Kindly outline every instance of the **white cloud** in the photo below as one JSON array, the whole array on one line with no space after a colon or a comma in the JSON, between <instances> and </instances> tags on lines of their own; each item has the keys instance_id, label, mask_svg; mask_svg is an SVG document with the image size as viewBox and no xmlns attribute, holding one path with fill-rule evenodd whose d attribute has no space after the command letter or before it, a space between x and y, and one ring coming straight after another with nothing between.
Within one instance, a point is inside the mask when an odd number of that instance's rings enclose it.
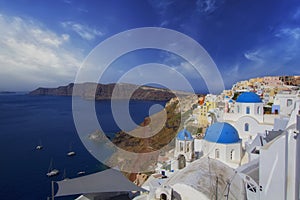
<instances>
[{"instance_id":1,"label":"white cloud","mask_svg":"<svg viewBox=\"0 0 300 200\"><path fill-rule=\"evenodd\" d=\"M212 13L220 7L224 2L224 0L197 0L196 4L197 8L198 11L205 14L210 14Z\"/></svg>"},{"instance_id":2,"label":"white cloud","mask_svg":"<svg viewBox=\"0 0 300 200\"><path fill-rule=\"evenodd\" d=\"M211 62L209 58L203 55L200 55L196 57L192 60L188 61L174 54L166 52L163 52L161 55L163 60L162 63L168 66L175 71L181 74L185 77L192 82L196 80L201 84L209 84L212 90L220 88L220 84L221 78L218 73L210 73L213 72L220 71L217 65L215 69ZM219 81L209 81L211 80L215 80L217 79ZM203 63L207 64L211 67L209 67Z\"/></svg>"},{"instance_id":3,"label":"white cloud","mask_svg":"<svg viewBox=\"0 0 300 200\"><path fill-rule=\"evenodd\" d=\"M77 70L79 67L83 58L80 52L73 49L68 48L69 44L70 36L66 34L62 34L60 35L46 28L40 23L33 20L11 16L2 15L0 17L0 65L1 69L0 74L0 83L1 89L9 88L14 89L34 89L32 87L37 87L41 85L49 85L54 86L63 83L73 81ZM20 88L11 88L11 85L17 86Z\"/></svg>"},{"instance_id":4,"label":"white cloud","mask_svg":"<svg viewBox=\"0 0 300 200\"><path fill-rule=\"evenodd\" d=\"M246 59L252 61L242 63L243 68L240 68L240 74L244 74L248 76L257 76L269 74L272 75L288 74L292 75L300 73L299 69L300 57L299 59L300 51L300 28L285 27L278 29L275 34L276 38L268 43L258 46L245 52L244 55Z\"/></svg>"},{"instance_id":5,"label":"white cloud","mask_svg":"<svg viewBox=\"0 0 300 200\"><path fill-rule=\"evenodd\" d=\"M167 11L170 6L174 3L174 0L163 0L165 1L157 0L149 0L149 2L153 7L157 9L157 10L160 15L164 15Z\"/></svg>"},{"instance_id":6,"label":"white cloud","mask_svg":"<svg viewBox=\"0 0 300 200\"><path fill-rule=\"evenodd\" d=\"M68 4L72 4L72 1L70 0L63 0L64 3Z\"/></svg>"},{"instance_id":7,"label":"white cloud","mask_svg":"<svg viewBox=\"0 0 300 200\"><path fill-rule=\"evenodd\" d=\"M66 21L68 22L63 22L61 23L64 28L70 29L77 33L80 37L86 40L92 40L99 36L103 36L104 34L104 33L97 29L89 27L89 26L74 22L70 21Z\"/></svg>"},{"instance_id":8,"label":"white cloud","mask_svg":"<svg viewBox=\"0 0 300 200\"><path fill-rule=\"evenodd\" d=\"M169 25L169 21L167 20L165 20L160 23L160 27L164 27L168 25Z\"/></svg>"},{"instance_id":9,"label":"white cloud","mask_svg":"<svg viewBox=\"0 0 300 200\"><path fill-rule=\"evenodd\" d=\"M276 36L279 37L291 37L297 40L300 39L300 27L295 27L297 28L284 28L280 29L278 33L276 33Z\"/></svg>"},{"instance_id":10,"label":"white cloud","mask_svg":"<svg viewBox=\"0 0 300 200\"><path fill-rule=\"evenodd\" d=\"M179 73L181 73L183 76L188 77L192 79L197 79L201 78L201 75L193 65L189 62L178 56L174 54L166 53L168 52L164 52L162 53L163 59L163 63L165 64ZM201 66L198 66L198 70L200 67ZM193 62L196 63L198 62Z\"/></svg>"},{"instance_id":11,"label":"white cloud","mask_svg":"<svg viewBox=\"0 0 300 200\"><path fill-rule=\"evenodd\" d=\"M261 57L261 53L260 50L257 50L253 51L249 51L245 53L244 54L245 58L251 61L257 62L261 62L263 61Z\"/></svg>"}]
</instances>

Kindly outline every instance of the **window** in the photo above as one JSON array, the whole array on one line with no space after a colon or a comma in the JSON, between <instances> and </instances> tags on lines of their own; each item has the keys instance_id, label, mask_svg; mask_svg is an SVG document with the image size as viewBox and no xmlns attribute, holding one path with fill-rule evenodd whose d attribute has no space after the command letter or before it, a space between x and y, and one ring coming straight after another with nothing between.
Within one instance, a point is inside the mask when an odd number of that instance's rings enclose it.
<instances>
[{"instance_id":1,"label":"window","mask_svg":"<svg viewBox=\"0 0 300 200\"><path fill-rule=\"evenodd\" d=\"M256 193L256 186L255 185L251 183L247 183L247 189L252 192Z\"/></svg>"},{"instance_id":2,"label":"window","mask_svg":"<svg viewBox=\"0 0 300 200\"><path fill-rule=\"evenodd\" d=\"M246 114L250 114L250 107L248 107L250 106L246 107Z\"/></svg>"},{"instance_id":3,"label":"window","mask_svg":"<svg viewBox=\"0 0 300 200\"><path fill-rule=\"evenodd\" d=\"M257 109L257 114L260 114L260 106L258 106Z\"/></svg>"},{"instance_id":4,"label":"window","mask_svg":"<svg viewBox=\"0 0 300 200\"><path fill-rule=\"evenodd\" d=\"M219 153L219 149L215 149L215 157L216 159L220 157Z\"/></svg>"},{"instance_id":5,"label":"window","mask_svg":"<svg viewBox=\"0 0 300 200\"><path fill-rule=\"evenodd\" d=\"M232 149L230 153L230 159L233 160L234 160L235 154L235 150Z\"/></svg>"},{"instance_id":6,"label":"window","mask_svg":"<svg viewBox=\"0 0 300 200\"><path fill-rule=\"evenodd\" d=\"M180 151L183 151L183 145L180 141Z\"/></svg>"},{"instance_id":7,"label":"window","mask_svg":"<svg viewBox=\"0 0 300 200\"><path fill-rule=\"evenodd\" d=\"M190 144L187 144L186 149L187 152L191 151L190 150Z\"/></svg>"},{"instance_id":8,"label":"window","mask_svg":"<svg viewBox=\"0 0 300 200\"><path fill-rule=\"evenodd\" d=\"M244 131L248 132L249 130L249 124L247 123L245 123L244 127Z\"/></svg>"},{"instance_id":9,"label":"window","mask_svg":"<svg viewBox=\"0 0 300 200\"><path fill-rule=\"evenodd\" d=\"M287 99L287 107L291 106L293 102L292 99Z\"/></svg>"},{"instance_id":10,"label":"window","mask_svg":"<svg viewBox=\"0 0 300 200\"><path fill-rule=\"evenodd\" d=\"M163 193L160 195L160 199L163 200L167 200L167 195Z\"/></svg>"},{"instance_id":11,"label":"window","mask_svg":"<svg viewBox=\"0 0 300 200\"><path fill-rule=\"evenodd\" d=\"M237 113L240 113L240 108L241 107L237 106Z\"/></svg>"}]
</instances>

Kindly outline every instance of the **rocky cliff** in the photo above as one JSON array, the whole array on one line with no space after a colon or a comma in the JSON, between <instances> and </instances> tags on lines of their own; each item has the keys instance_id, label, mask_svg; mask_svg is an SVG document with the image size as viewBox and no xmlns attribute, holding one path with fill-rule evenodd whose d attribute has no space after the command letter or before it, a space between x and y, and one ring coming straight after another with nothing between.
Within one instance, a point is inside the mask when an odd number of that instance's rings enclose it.
<instances>
[{"instance_id":1,"label":"rocky cliff","mask_svg":"<svg viewBox=\"0 0 300 200\"><path fill-rule=\"evenodd\" d=\"M111 99L114 90L114 98L121 99L128 99L129 96L133 100L155 100L162 101L171 99L175 96L173 92L167 89L158 88L146 86L138 86L130 84L101 84L91 83L75 84L72 83L66 86L62 86L55 88L39 88L29 93L31 95L46 95L65 96L69 96L73 95L77 96L81 96L89 99L94 97L94 91L96 91L95 100L104 100ZM183 92L174 92L178 95L187 95ZM75 86L76 86L76 91L75 89L73 94L73 90ZM131 91L134 91L131 96Z\"/></svg>"},{"instance_id":2,"label":"rocky cliff","mask_svg":"<svg viewBox=\"0 0 300 200\"><path fill-rule=\"evenodd\" d=\"M133 157L131 161L124 159L124 155L122 151L119 151L112 155L109 160L110 165L118 167L122 171L127 171L123 169L130 169L133 171L147 168L148 172L153 171L156 167L158 156L161 152L163 154L173 148L175 144L174 139L176 135L183 127L184 122L190 117L192 106L198 102L197 96L187 96L180 99L176 97L167 102L164 110L146 118L137 128L127 133L123 131L118 132L112 140L113 143L119 148L129 152L138 153L137 157ZM156 134L147 138L134 137L131 135L137 135L138 133L141 135L146 134L151 131L152 129ZM198 131L198 127L187 126L186 128L195 135ZM151 152L155 152L151 158L147 157L144 153L149 153ZM164 122L163 126L157 130L157 124L162 122ZM133 173L123 173L128 177ZM138 172L144 172L143 170Z\"/></svg>"}]
</instances>

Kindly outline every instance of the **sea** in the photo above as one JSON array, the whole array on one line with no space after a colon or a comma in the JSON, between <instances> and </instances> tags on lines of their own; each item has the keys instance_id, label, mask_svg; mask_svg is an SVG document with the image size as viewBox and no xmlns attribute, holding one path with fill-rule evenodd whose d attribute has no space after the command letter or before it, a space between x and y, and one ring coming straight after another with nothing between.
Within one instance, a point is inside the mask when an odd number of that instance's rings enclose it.
<instances>
[{"instance_id":1,"label":"sea","mask_svg":"<svg viewBox=\"0 0 300 200\"><path fill-rule=\"evenodd\" d=\"M25 93L16 93L12 94L0 94L0 200L41 200L46 199L51 196L51 181L57 181L67 178L74 178L80 176L76 173L83 171L89 174L101 171L108 168L92 156L82 143L76 131L73 119L72 110L72 97L60 96L32 96ZM95 105L98 119L103 119L99 122L105 133L111 138L120 130L113 118L109 100L95 101ZM140 124L149 114L150 107L155 104L165 105L166 101L130 101L130 115L136 124ZM52 166L60 171L59 175L51 178L46 176L50 166L50 162ZM74 196L55 198L56 199L66 200L75 198L79 195ZM76 152L75 156L69 157L65 154L71 150ZM43 145L43 150L36 150L36 145ZM80 99L84 102L89 100Z\"/></svg>"}]
</instances>

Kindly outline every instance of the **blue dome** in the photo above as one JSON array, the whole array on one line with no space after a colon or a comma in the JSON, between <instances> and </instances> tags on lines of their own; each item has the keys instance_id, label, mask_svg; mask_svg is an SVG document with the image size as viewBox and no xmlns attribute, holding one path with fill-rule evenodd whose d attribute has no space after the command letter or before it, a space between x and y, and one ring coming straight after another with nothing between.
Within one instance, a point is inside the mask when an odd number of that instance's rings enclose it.
<instances>
[{"instance_id":1,"label":"blue dome","mask_svg":"<svg viewBox=\"0 0 300 200\"><path fill-rule=\"evenodd\" d=\"M177 135L177 139L180 140L193 140L193 138L190 132L185 129L181 130Z\"/></svg>"},{"instance_id":2,"label":"blue dome","mask_svg":"<svg viewBox=\"0 0 300 200\"><path fill-rule=\"evenodd\" d=\"M245 92L241 94L240 94L237 99L236 102L243 103L261 103L262 101L258 95L252 92Z\"/></svg>"},{"instance_id":3,"label":"blue dome","mask_svg":"<svg viewBox=\"0 0 300 200\"><path fill-rule=\"evenodd\" d=\"M212 124L206 131L204 139L210 142L226 144L235 143L239 142L240 140L237 130L231 125L227 123L215 122L217 123Z\"/></svg>"}]
</instances>

